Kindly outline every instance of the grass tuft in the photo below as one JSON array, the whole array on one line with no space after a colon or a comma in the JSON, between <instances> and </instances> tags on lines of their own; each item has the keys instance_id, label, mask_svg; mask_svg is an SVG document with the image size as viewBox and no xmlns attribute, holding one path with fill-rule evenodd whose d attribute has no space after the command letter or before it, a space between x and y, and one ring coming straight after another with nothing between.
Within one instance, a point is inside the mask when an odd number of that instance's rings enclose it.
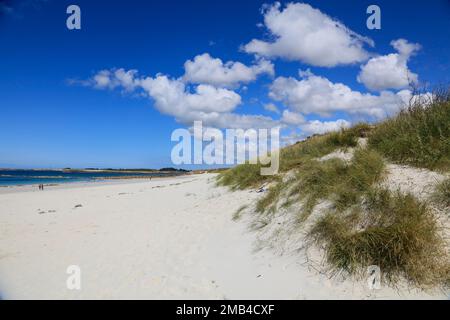
<instances>
[{"instance_id":1,"label":"grass tuft","mask_svg":"<svg viewBox=\"0 0 450 320\"><path fill-rule=\"evenodd\" d=\"M439 235L437 224L433 215L426 205L420 202L410 195L392 194L388 191L375 189L367 192L367 200L365 209L354 209L350 212L330 212L317 221L308 234L315 244L324 245L327 261L335 270L344 270L352 274L364 274L368 266L373 265L379 266L386 281L391 282L396 281L400 277L404 277L411 283L420 287L426 287L436 285L445 285L449 278L449 262L447 257L443 240Z\"/></svg>"},{"instance_id":2,"label":"grass tuft","mask_svg":"<svg viewBox=\"0 0 450 320\"><path fill-rule=\"evenodd\" d=\"M332 200L334 204L339 210L343 210L358 202L363 194L375 183L381 180L383 175L384 165L383 160L379 154L372 150L362 149L356 149L354 155L352 162L348 164L339 159L334 158L323 162L315 160L310 161L300 168L297 177L297 182L294 188L292 188L290 196L296 196L298 200L304 200L302 212L300 214L300 222L306 219L311 213L317 203L321 199L327 199Z\"/></svg>"},{"instance_id":3,"label":"grass tuft","mask_svg":"<svg viewBox=\"0 0 450 320\"><path fill-rule=\"evenodd\" d=\"M264 176L260 174L261 165L257 164L242 164L227 170L219 174L217 180L217 184L221 186L229 186L233 190L240 190L248 188L257 186L262 183L268 180L273 178L273 176Z\"/></svg>"},{"instance_id":4,"label":"grass tuft","mask_svg":"<svg viewBox=\"0 0 450 320\"><path fill-rule=\"evenodd\" d=\"M281 171L288 171L292 169L297 168L309 160L321 157L334 151L340 148L345 149L351 147L356 147L358 143L358 138L366 136L371 129L371 125L360 123L351 128L341 130L337 132L331 132L324 135L317 135L303 141L298 142L281 150L280 163Z\"/></svg>"},{"instance_id":5,"label":"grass tuft","mask_svg":"<svg viewBox=\"0 0 450 320\"><path fill-rule=\"evenodd\" d=\"M283 183L279 182L274 185L270 187L265 196L260 199L257 203L256 206L256 210L258 213L262 213L266 212L273 213L276 211L277 207L277 202L280 194L283 189Z\"/></svg>"},{"instance_id":6,"label":"grass tuft","mask_svg":"<svg viewBox=\"0 0 450 320\"><path fill-rule=\"evenodd\" d=\"M450 127L449 123L450 115L450 91L436 94L430 104L425 104L422 102L413 103L407 108L403 110L395 117L387 120L377 125L375 129L369 136L369 146L375 149L394 162L432 169L450 170Z\"/></svg>"},{"instance_id":7,"label":"grass tuft","mask_svg":"<svg viewBox=\"0 0 450 320\"><path fill-rule=\"evenodd\" d=\"M360 123L351 128L343 129L337 132L331 132L324 135L317 135L295 144L281 149L280 156L280 171L285 172L300 167L312 159L323 156L340 148L356 147L358 142L358 138L365 137L372 128L369 124ZM261 164L242 164L227 170L220 173L217 179L218 185L227 186L234 190L250 188L255 187L264 182L274 180L273 176L262 176L260 173Z\"/></svg>"},{"instance_id":8,"label":"grass tuft","mask_svg":"<svg viewBox=\"0 0 450 320\"><path fill-rule=\"evenodd\" d=\"M434 192L432 196L432 200L441 206L445 208L447 207L450 208L450 178L448 178L437 185Z\"/></svg>"},{"instance_id":9,"label":"grass tuft","mask_svg":"<svg viewBox=\"0 0 450 320\"><path fill-rule=\"evenodd\" d=\"M243 211L248 207L248 205L244 205L240 207L233 215L232 220L235 221L239 220L242 216Z\"/></svg>"}]
</instances>

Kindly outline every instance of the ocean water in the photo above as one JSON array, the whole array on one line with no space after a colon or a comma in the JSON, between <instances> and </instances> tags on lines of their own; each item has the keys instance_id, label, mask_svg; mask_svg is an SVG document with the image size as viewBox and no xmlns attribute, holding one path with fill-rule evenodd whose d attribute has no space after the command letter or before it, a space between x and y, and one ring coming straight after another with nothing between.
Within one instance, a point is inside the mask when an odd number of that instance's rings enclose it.
<instances>
[{"instance_id":1,"label":"ocean water","mask_svg":"<svg viewBox=\"0 0 450 320\"><path fill-rule=\"evenodd\" d=\"M85 182L99 180L107 178L115 178L137 176L135 177L149 176L147 177L173 175L173 174L154 172L150 173L124 172L70 172L54 170L0 170L0 186L26 185L41 184L56 184L74 182Z\"/></svg>"}]
</instances>

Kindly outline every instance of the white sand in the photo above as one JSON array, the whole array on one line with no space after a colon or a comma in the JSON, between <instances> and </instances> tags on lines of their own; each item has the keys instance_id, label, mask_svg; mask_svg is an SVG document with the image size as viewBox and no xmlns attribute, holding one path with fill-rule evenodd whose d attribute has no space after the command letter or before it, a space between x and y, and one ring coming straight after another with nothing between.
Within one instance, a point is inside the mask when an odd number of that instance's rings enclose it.
<instances>
[{"instance_id":1,"label":"white sand","mask_svg":"<svg viewBox=\"0 0 450 320\"><path fill-rule=\"evenodd\" d=\"M270 250L254 251L256 234L248 231L245 221L234 222L231 217L237 209L263 195L249 191L228 192L225 188L215 188L212 173L148 181L117 181L113 183L81 184L51 187L42 192L28 187L0 188L0 296L7 299L130 299L299 299L446 298L441 292L427 293L415 290L398 292L392 289L369 290L364 282L344 281L321 274L305 263L304 256L279 256ZM69 265L78 265L81 269L81 290L68 290L66 286L66 270ZM79 203L83 207L75 208Z\"/></svg>"}]
</instances>

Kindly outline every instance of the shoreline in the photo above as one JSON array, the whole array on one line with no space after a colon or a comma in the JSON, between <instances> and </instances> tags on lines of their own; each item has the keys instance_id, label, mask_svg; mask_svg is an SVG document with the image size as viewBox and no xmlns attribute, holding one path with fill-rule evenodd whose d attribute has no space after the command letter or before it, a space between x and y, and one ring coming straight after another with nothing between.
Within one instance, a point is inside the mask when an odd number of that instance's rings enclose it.
<instances>
[{"instance_id":1,"label":"shoreline","mask_svg":"<svg viewBox=\"0 0 450 320\"><path fill-rule=\"evenodd\" d=\"M152 176L136 176L114 177L110 177L81 181L71 181L56 183L49 182L43 184L45 188L44 192L47 190L81 188L94 186L109 185L132 183L141 182L144 180L150 181L153 180L168 179L172 178L199 175L196 173L189 173L185 174L170 175ZM4 185L0 185L0 195L8 193L25 192L38 191L40 190L36 190L41 183L35 183L31 184Z\"/></svg>"}]
</instances>

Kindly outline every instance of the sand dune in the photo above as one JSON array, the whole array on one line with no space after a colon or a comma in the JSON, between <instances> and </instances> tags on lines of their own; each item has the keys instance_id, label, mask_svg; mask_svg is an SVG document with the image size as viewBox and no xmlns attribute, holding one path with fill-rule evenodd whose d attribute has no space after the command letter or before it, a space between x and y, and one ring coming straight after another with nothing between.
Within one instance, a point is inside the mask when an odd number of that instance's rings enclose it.
<instances>
[{"instance_id":1,"label":"sand dune","mask_svg":"<svg viewBox=\"0 0 450 320\"><path fill-rule=\"evenodd\" d=\"M307 264L303 255L279 256L269 249L255 251L256 235L248 230L245 220L232 221L233 213L243 205L248 204L261 195L253 191L230 192L223 188L214 187L214 174L203 174L145 181L117 181L105 183L79 184L49 187L43 193L29 187L1 188L0 193L0 293L2 298L11 299L346 299L445 298L444 294L438 292L430 293L383 288L379 290L369 290L365 282L332 278L319 272ZM69 290L66 285L67 269L72 264L81 268L81 290Z\"/></svg>"}]
</instances>

